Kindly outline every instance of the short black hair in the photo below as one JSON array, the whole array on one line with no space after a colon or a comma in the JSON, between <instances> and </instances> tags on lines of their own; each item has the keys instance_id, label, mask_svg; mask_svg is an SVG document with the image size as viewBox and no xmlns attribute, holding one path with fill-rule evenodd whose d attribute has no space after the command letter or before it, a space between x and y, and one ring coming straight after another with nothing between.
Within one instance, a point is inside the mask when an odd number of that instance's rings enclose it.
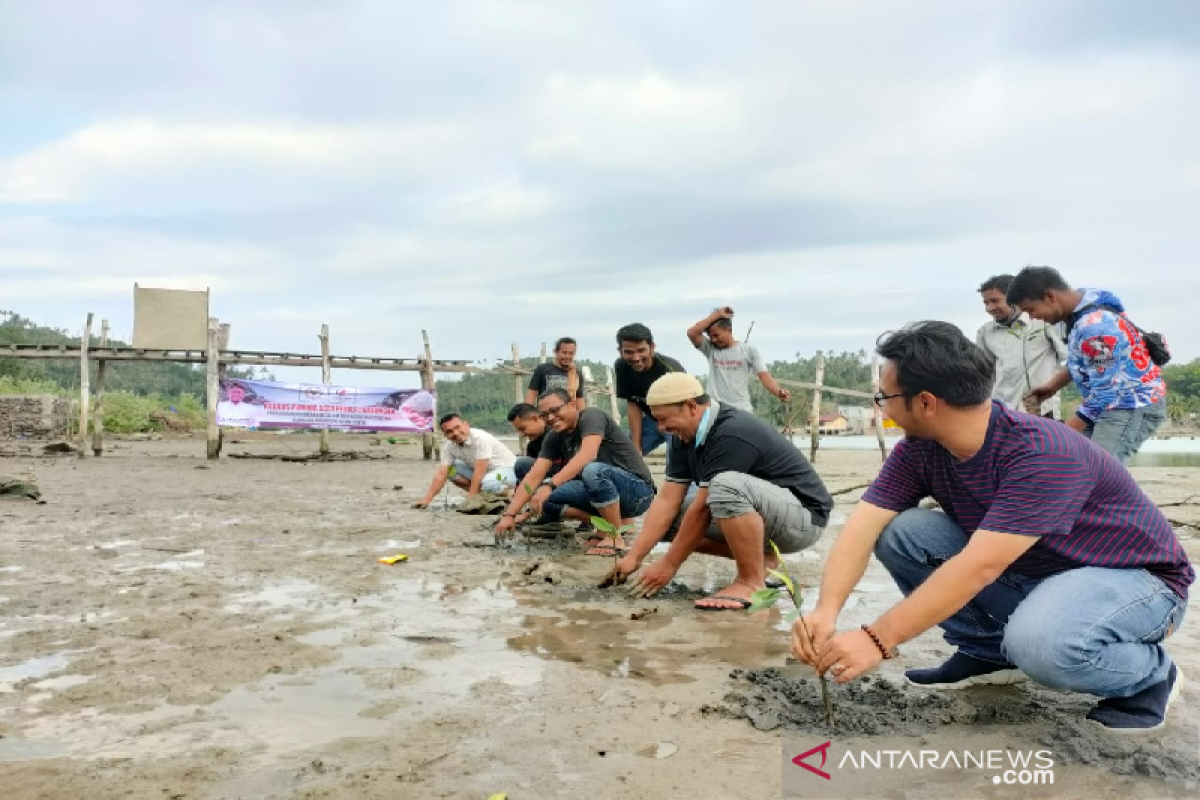
<instances>
[{"instance_id":1,"label":"short black hair","mask_svg":"<svg viewBox=\"0 0 1200 800\"><path fill-rule=\"evenodd\" d=\"M978 291L980 293L986 292L992 290L997 290L1006 295L1015 277L1010 274L1000 274L989 278L979 286Z\"/></svg>"},{"instance_id":2,"label":"short black hair","mask_svg":"<svg viewBox=\"0 0 1200 800\"><path fill-rule=\"evenodd\" d=\"M554 352L558 352L562 346L568 344L577 346L577 342L574 338L568 337L560 337L555 343L554 348Z\"/></svg>"},{"instance_id":3,"label":"short black hair","mask_svg":"<svg viewBox=\"0 0 1200 800\"><path fill-rule=\"evenodd\" d=\"M732 330L733 325L732 320L726 317L718 319L709 325L707 330L711 330L713 328L719 328Z\"/></svg>"},{"instance_id":4,"label":"short black hair","mask_svg":"<svg viewBox=\"0 0 1200 800\"><path fill-rule=\"evenodd\" d=\"M455 419L462 419L458 413L451 412L442 416L439 420L438 425L439 429L449 422Z\"/></svg>"},{"instance_id":5,"label":"short black hair","mask_svg":"<svg viewBox=\"0 0 1200 800\"><path fill-rule=\"evenodd\" d=\"M571 402L573 398L571 396L565 389L559 388L553 388L545 391L539 396L539 400L551 397L557 397L567 402Z\"/></svg>"},{"instance_id":6,"label":"short black hair","mask_svg":"<svg viewBox=\"0 0 1200 800\"><path fill-rule=\"evenodd\" d=\"M537 408L531 404L522 402L514 405L508 412L507 417L507 421L512 422L519 418L524 419L533 416L537 416L538 412Z\"/></svg>"},{"instance_id":7,"label":"short black hair","mask_svg":"<svg viewBox=\"0 0 1200 800\"><path fill-rule=\"evenodd\" d=\"M955 324L939 321L921 321L884 334L877 343L877 354L895 365L898 384L907 404L920 392L928 392L953 407L968 408L987 402L991 396L995 379L995 356L972 342Z\"/></svg>"},{"instance_id":8,"label":"short black hair","mask_svg":"<svg viewBox=\"0 0 1200 800\"><path fill-rule=\"evenodd\" d=\"M643 342L653 345L654 341L651 330L643 324L639 323L631 323L620 328L616 334L616 339L619 347L624 342L630 342L639 343Z\"/></svg>"},{"instance_id":9,"label":"short black hair","mask_svg":"<svg viewBox=\"0 0 1200 800\"><path fill-rule=\"evenodd\" d=\"M1007 292L1007 304L1015 306L1026 301L1041 301L1048 291L1069 291L1071 288L1058 271L1048 266L1027 266L1017 274Z\"/></svg>"}]
</instances>

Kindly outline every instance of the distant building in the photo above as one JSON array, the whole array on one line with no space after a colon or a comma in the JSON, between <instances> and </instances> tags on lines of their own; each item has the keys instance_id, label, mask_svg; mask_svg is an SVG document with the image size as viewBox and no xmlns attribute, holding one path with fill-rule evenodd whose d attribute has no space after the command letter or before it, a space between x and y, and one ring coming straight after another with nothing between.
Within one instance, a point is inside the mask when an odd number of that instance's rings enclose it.
<instances>
[{"instance_id":1,"label":"distant building","mask_svg":"<svg viewBox=\"0 0 1200 800\"><path fill-rule=\"evenodd\" d=\"M849 430L849 424L846 418L840 414L821 414L819 417L819 431L821 435L845 435Z\"/></svg>"},{"instance_id":2,"label":"distant building","mask_svg":"<svg viewBox=\"0 0 1200 800\"><path fill-rule=\"evenodd\" d=\"M859 406L838 406L838 414L847 421L847 432L860 435L874 430L874 411L871 407Z\"/></svg>"}]
</instances>

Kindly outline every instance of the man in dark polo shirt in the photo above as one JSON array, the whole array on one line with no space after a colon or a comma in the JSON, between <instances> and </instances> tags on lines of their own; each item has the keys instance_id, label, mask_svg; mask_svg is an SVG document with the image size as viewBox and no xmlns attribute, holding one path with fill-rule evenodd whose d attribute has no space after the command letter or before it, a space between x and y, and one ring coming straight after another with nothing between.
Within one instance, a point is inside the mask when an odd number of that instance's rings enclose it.
<instances>
[{"instance_id":1,"label":"man in dark polo shirt","mask_svg":"<svg viewBox=\"0 0 1200 800\"><path fill-rule=\"evenodd\" d=\"M897 646L938 624L957 652L941 666L907 671L909 681L931 687L959 687L979 683L1007 683L1025 676L1052 688L1101 696L1087 718L1117 733L1140 733L1160 728L1183 679L1161 642L1180 626L1195 573L1169 522L1114 457L1065 426L1040 417L1015 412L989 400L994 378L994 359L947 322L923 322L889 335L876 348L885 361L876 403L907 432L831 546L815 611L795 627L792 648L797 657L845 683L894 655ZM835 634L838 615L874 552L907 598L863 629ZM946 512L918 509L919 500L931 495Z\"/></svg>"},{"instance_id":2,"label":"man in dark polo shirt","mask_svg":"<svg viewBox=\"0 0 1200 800\"><path fill-rule=\"evenodd\" d=\"M617 398L627 400L627 413L630 437L634 443L638 444L643 455L650 453L667 440L651 417L651 410L645 399L650 386L659 378L669 373L681 373L686 372L677 360L657 353L652 333L648 327L640 323L633 323L618 329L616 336L620 357L614 364L615 389Z\"/></svg>"},{"instance_id":3,"label":"man in dark polo shirt","mask_svg":"<svg viewBox=\"0 0 1200 800\"><path fill-rule=\"evenodd\" d=\"M771 542L784 554L810 547L820 538L834 503L813 467L787 438L751 413L710 400L697 379L683 372L660 377L646 394L655 421L672 435L667 461L667 481L647 513L640 535L615 568L618 582L639 569L643 559L660 540L671 538L670 529L682 508L683 515L668 552L633 581L631 592L650 596L666 585L693 551L728 558L736 561L737 577L731 585L694 605L700 610L741 610L751 606L751 594L765 585L765 570L776 566ZM693 498L687 498L691 484L700 486Z\"/></svg>"},{"instance_id":4,"label":"man in dark polo shirt","mask_svg":"<svg viewBox=\"0 0 1200 800\"><path fill-rule=\"evenodd\" d=\"M587 407L581 411L565 389L547 391L538 401L539 416L551 426L534 466L515 489L513 499L496 526L497 539L511 536L519 512L526 502L542 520L565 517L587 521L596 514L618 529L626 521L643 514L650 505L655 493L653 478L640 453L617 423L600 409ZM624 548L622 538L616 537L591 546L588 555L609 555ZM549 473L555 461L565 462L552 477Z\"/></svg>"}]
</instances>

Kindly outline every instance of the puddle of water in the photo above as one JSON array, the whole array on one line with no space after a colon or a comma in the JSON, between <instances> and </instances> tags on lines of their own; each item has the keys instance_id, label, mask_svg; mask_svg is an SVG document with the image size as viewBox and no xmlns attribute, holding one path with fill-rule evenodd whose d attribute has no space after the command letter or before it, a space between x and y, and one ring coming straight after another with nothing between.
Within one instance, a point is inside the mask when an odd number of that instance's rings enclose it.
<instances>
[{"instance_id":1,"label":"puddle of water","mask_svg":"<svg viewBox=\"0 0 1200 800\"><path fill-rule=\"evenodd\" d=\"M134 546L141 544L138 540L118 540L114 541L100 543L95 546L102 548L118 548Z\"/></svg>"},{"instance_id":2,"label":"puddle of water","mask_svg":"<svg viewBox=\"0 0 1200 800\"><path fill-rule=\"evenodd\" d=\"M667 758L675 754L678 750L678 746L672 743L666 742L659 742L643 748L637 751L637 755L647 758L660 759Z\"/></svg>"},{"instance_id":3,"label":"puddle of water","mask_svg":"<svg viewBox=\"0 0 1200 800\"><path fill-rule=\"evenodd\" d=\"M689 631L686 637L667 637L659 633L674 621L670 610L651 615L641 620L630 620L630 612L615 613L589 606L568 605L557 599L531 596L522 603L546 609L549 613L527 615L522 623L526 632L508 639L508 647L549 659L569 662L615 677L645 680L656 686L692 682L698 679L687 668L693 664L711 665L715 662L736 666L753 666L779 659L788 652L789 640L779 635L774 627L748 620L739 615L695 617L700 631Z\"/></svg>"},{"instance_id":4,"label":"puddle of water","mask_svg":"<svg viewBox=\"0 0 1200 800\"><path fill-rule=\"evenodd\" d=\"M188 560L204 555L204 549L193 551L184 553L173 559L157 564L121 568L118 572L130 573L148 570L178 571L204 568L204 561Z\"/></svg>"},{"instance_id":5,"label":"puddle of water","mask_svg":"<svg viewBox=\"0 0 1200 800\"><path fill-rule=\"evenodd\" d=\"M0 567L0 572L16 573L17 572L24 571L25 567L21 566L13 565L9 565L11 566Z\"/></svg>"},{"instance_id":6,"label":"puddle of water","mask_svg":"<svg viewBox=\"0 0 1200 800\"><path fill-rule=\"evenodd\" d=\"M46 679L33 684L32 688L44 691L59 691L88 683L95 676L81 675L65 675L57 677Z\"/></svg>"},{"instance_id":7,"label":"puddle of water","mask_svg":"<svg viewBox=\"0 0 1200 800\"><path fill-rule=\"evenodd\" d=\"M66 667L68 663L67 657L60 652L49 656L34 658L13 666L0 667L0 693L10 693L16 691L15 684L28 679L44 676Z\"/></svg>"},{"instance_id":8,"label":"puddle of water","mask_svg":"<svg viewBox=\"0 0 1200 800\"><path fill-rule=\"evenodd\" d=\"M497 617L511 614L518 604L508 590L478 588L451 594L442 583L411 579L377 594L361 596L355 605L336 603L318 585L298 580L238 596L232 607L240 610L261 606L289 611L336 604L339 625L302 636L305 643L338 647L339 661L322 669L290 675L271 675L255 684L236 688L216 703L203 707L162 706L144 714L104 714L94 709L63 716L34 717L15 735L0 739L0 761L59 757L162 757L186 751L219 737L223 746L253 750L254 758L265 764L282 754L317 748L343 738L379 736L395 725L407 724L495 691L526 691L541 680L543 660L509 648L502 637L492 633ZM63 676L37 685L42 689L61 689L78 681L80 676ZM20 678L35 676L34 664L25 664ZM66 665L42 665L40 675Z\"/></svg>"},{"instance_id":9,"label":"puddle of water","mask_svg":"<svg viewBox=\"0 0 1200 800\"><path fill-rule=\"evenodd\" d=\"M399 549L414 549L422 546L422 542L420 539L410 540L403 540L389 539L379 547L384 550Z\"/></svg>"}]
</instances>

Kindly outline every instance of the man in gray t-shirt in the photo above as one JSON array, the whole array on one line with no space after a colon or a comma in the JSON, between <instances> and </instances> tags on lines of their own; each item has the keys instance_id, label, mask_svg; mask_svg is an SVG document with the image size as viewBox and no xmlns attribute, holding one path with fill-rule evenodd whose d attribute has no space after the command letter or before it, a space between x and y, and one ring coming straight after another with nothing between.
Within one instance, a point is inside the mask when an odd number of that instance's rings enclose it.
<instances>
[{"instance_id":1,"label":"man in gray t-shirt","mask_svg":"<svg viewBox=\"0 0 1200 800\"><path fill-rule=\"evenodd\" d=\"M749 377L755 374L768 392L786 402L790 401L790 392L779 387L769 372L757 348L734 340L732 328L733 310L727 306L714 311L688 329L687 334L693 345L704 354L709 364L707 394L723 405L736 407L753 414L753 406L750 398Z\"/></svg>"}]
</instances>

